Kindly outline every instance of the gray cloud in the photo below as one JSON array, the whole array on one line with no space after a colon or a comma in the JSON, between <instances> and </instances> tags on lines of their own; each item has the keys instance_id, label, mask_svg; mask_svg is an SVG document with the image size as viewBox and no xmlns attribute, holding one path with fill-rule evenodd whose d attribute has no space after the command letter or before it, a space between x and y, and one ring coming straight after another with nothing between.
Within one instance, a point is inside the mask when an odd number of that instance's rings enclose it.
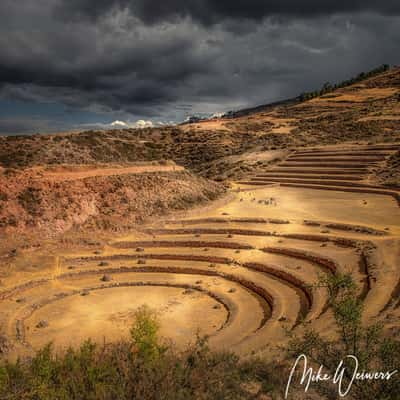
<instances>
[{"instance_id":1,"label":"gray cloud","mask_svg":"<svg viewBox=\"0 0 400 400\"><path fill-rule=\"evenodd\" d=\"M51 121L43 119L33 118L0 118L0 133L7 135L28 134L32 134L46 132L50 131L54 132L59 131L63 131L68 127L59 121Z\"/></svg>"},{"instance_id":2,"label":"gray cloud","mask_svg":"<svg viewBox=\"0 0 400 400\"><path fill-rule=\"evenodd\" d=\"M377 2L373 1L338 2L258 1L249 2L173 1L162 2L144 1L110 1L38 0L34 3L28 0L15 1L3 0L0 4L0 13L4 20L0 26L0 98L43 103L58 102L72 109L85 110L110 116L110 120L119 119L127 120L150 119L167 121L183 119L187 114L229 110L292 96L304 90L317 87L327 80L340 80L383 63L399 64L400 22L398 1Z\"/></svg>"},{"instance_id":3,"label":"gray cloud","mask_svg":"<svg viewBox=\"0 0 400 400\"><path fill-rule=\"evenodd\" d=\"M374 0L354 0L350 1L326 0L322 1L318 0L217 0L165 0L161 2L156 0L64 0L55 9L55 14L62 18L67 17L97 19L113 11L126 10L137 16L144 22L150 24L158 23L162 21L175 21L182 18L189 17L195 21L207 25L215 24L225 19L236 19L240 20L247 19L259 21L266 17L276 15L296 17L310 17L340 13L344 13L368 11L386 15L400 14L400 3L395 0L387 0L383 2L378 2Z\"/></svg>"}]
</instances>

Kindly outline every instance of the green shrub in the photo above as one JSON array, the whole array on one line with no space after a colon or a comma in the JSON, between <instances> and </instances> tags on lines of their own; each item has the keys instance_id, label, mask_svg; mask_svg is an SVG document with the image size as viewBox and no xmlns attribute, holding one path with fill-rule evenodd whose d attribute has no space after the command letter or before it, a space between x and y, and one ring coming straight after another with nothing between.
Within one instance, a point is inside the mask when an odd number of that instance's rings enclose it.
<instances>
[{"instance_id":1,"label":"green shrub","mask_svg":"<svg viewBox=\"0 0 400 400\"><path fill-rule=\"evenodd\" d=\"M162 353L165 349L160 344L158 335L159 329L159 323L155 314L151 309L144 305L137 310L135 314L135 322L130 331L133 344L136 348L139 356L146 360L153 360L159 358Z\"/></svg>"},{"instance_id":2,"label":"green shrub","mask_svg":"<svg viewBox=\"0 0 400 400\"><path fill-rule=\"evenodd\" d=\"M145 306L137 310L135 322L131 330L131 340L98 346L89 340L83 343L79 349L68 349L64 354L57 354L49 344L30 359L0 363L0 399L9 400L145 400L215 400L250 400L255 396L245 388L247 384L261 377L265 379L265 369L260 362L255 370L250 362L242 363L237 356L230 352L214 352L209 349L206 338L198 338L194 344L182 351L177 351L172 345L167 347L159 341L158 323L154 313Z\"/></svg>"},{"instance_id":3,"label":"green shrub","mask_svg":"<svg viewBox=\"0 0 400 400\"><path fill-rule=\"evenodd\" d=\"M345 369L343 386L347 387L351 381L354 368L354 360L347 358L348 355L355 356L359 363L358 371L376 372L385 371L393 371L399 368L400 362L400 340L386 336L380 323L365 326L362 322L362 316L363 306L357 292L357 287L349 274L339 275L320 280L318 287L325 286L330 294L330 301L337 327L337 339L329 339L322 336L314 330L308 328L302 336L293 335L287 350L289 359L295 360L300 354L305 354L313 365L322 365L333 375L341 360L344 360ZM354 399L371 400L398 400L400 391L400 378L398 372L389 380L376 380L364 381L354 380L350 394ZM314 388L329 398L335 399L337 395L337 388L319 383Z\"/></svg>"}]
</instances>

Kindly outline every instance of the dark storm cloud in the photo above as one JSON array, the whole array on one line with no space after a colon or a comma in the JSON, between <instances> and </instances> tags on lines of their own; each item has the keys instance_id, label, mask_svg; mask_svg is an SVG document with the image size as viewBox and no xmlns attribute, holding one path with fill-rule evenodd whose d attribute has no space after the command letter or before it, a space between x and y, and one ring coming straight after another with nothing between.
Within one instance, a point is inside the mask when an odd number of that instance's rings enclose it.
<instances>
[{"instance_id":1,"label":"dark storm cloud","mask_svg":"<svg viewBox=\"0 0 400 400\"><path fill-rule=\"evenodd\" d=\"M55 9L58 16L88 17L95 19L114 10L128 9L146 23L152 24L157 22L179 18L190 17L194 20L207 25L220 22L223 18L260 20L268 16L277 15L304 17L342 13L365 11L394 15L400 13L400 4L398 0L377 1L373 0L355 0L349 1L325 0L191 0L98 0L68 0L63 2Z\"/></svg>"},{"instance_id":2,"label":"dark storm cloud","mask_svg":"<svg viewBox=\"0 0 400 400\"><path fill-rule=\"evenodd\" d=\"M0 5L0 99L39 104L62 104L69 110L82 110L120 120L150 119L164 121L181 120L188 114L224 111L284 98L317 87L327 80L340 80L383 63L399 63L400 23L400 3L396 1L244 1L197 1L57 0L1 0ZM36 128L39 120L28 115L24 119L15 118L15 130L25 131L24 125L31 123ZM13 119L0 112L0 132L12 130ZM60 118L54 122L44 117L44 126L64 126Z\"/></svg>"},{"instance_id":3,"label":"dark storm cloud","mask_svg":"<svg viewBox=\"0 0 400 400\"><path fill-rule=\"evenodd\" d=\"M57 122L34 118L0 118L0 134L12 135L21 134L32 134L44 132L49 131L62 131L66 128L71 126L66 125L61 122Z\"/></svg>"},{"instance_id":4,"label":"dark storm cloud","mask_svg":"<svg viewBox=\"0 0 400 400\"><path fill-rule=\"evenodd\" d=\"M31 32L26 26L29 16L17 11L10 2L9 7L15 14L15 27L0 36L1 53L0 64L0 85L3 95L13 99L45 101L53 97L69 105L86 106L97 103L111 110L125 109L131 112L139 111L148 104L155 106L174 100L177 96L176 88L193 75L210 71L210 63L207 55L199 52L197 46L193 46L193 38L181 29L172 26L161 31L157 28L147 30L139 26L131 27L132 18L109 20L102 24L82 24L64 25L50 19L51 14L45 11L38 17L45 22Z\"/></svg>"}]
</instances>

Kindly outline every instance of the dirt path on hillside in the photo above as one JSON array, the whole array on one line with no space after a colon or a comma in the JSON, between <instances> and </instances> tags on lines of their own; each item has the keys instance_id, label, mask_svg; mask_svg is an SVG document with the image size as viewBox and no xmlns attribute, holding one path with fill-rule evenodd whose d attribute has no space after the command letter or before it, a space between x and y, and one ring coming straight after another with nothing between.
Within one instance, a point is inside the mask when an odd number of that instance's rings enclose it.
<instances>
[{"instance_id":1,"label":"dirt path on hillside","mask_svg":"<svg viewBox=\"0 0 400 400\"><path fill-rule=\"evenodd\" d=\"M39 179L43 179L55 181L63 181L83 179L92 177L105 176L129 174L137 174L153 172L171 172L180 171L184 170L184 167L175 165L159 166L161 165L150 165L146 166L135 166L115 168L97 168L88 170L80 171L61 171L53 172L43 171L43 175L41 175Z\"/></svg>"}]
</instances>

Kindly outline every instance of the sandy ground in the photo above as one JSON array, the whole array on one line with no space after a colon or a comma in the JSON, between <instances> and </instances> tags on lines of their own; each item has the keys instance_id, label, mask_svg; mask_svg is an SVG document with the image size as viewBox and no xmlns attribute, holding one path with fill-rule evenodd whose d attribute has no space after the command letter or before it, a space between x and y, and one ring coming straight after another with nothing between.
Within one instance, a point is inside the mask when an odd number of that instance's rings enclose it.
<instances>
[{"instance_id":1,"label":"sandy ground","mask_svg":"<svg viewBox=\"0 0 400 400\"><path fill-rule=\"evenodd\" d=\"M226 317L226 310L222 308L218 310L212 308L218 304L215 300L200 292L186 294L183 288L142 286L131 288L112 288L105 290L95 290L87 296L74 295L42 308L27 321L27 327L31 326L30 343L35 347L43 346L49 340L53 341L56 346L65 347L69 345L78 345L89 337L98 342L112 338L129 338L129 330L134 321L134 312L144 303L153 309L157 309L162 327L160 334L173 340L182 345L192 342L198 332L202 334L212 334L224 324ZM44 336L43 329L37 327L39 321L48 319L52 321ZM193 314L202 314L202 318L196 320L192 319ZM69 333L61 336L60 332ZM214 310L208 313L204 310Z\"/></svg>"}]
</instances>

